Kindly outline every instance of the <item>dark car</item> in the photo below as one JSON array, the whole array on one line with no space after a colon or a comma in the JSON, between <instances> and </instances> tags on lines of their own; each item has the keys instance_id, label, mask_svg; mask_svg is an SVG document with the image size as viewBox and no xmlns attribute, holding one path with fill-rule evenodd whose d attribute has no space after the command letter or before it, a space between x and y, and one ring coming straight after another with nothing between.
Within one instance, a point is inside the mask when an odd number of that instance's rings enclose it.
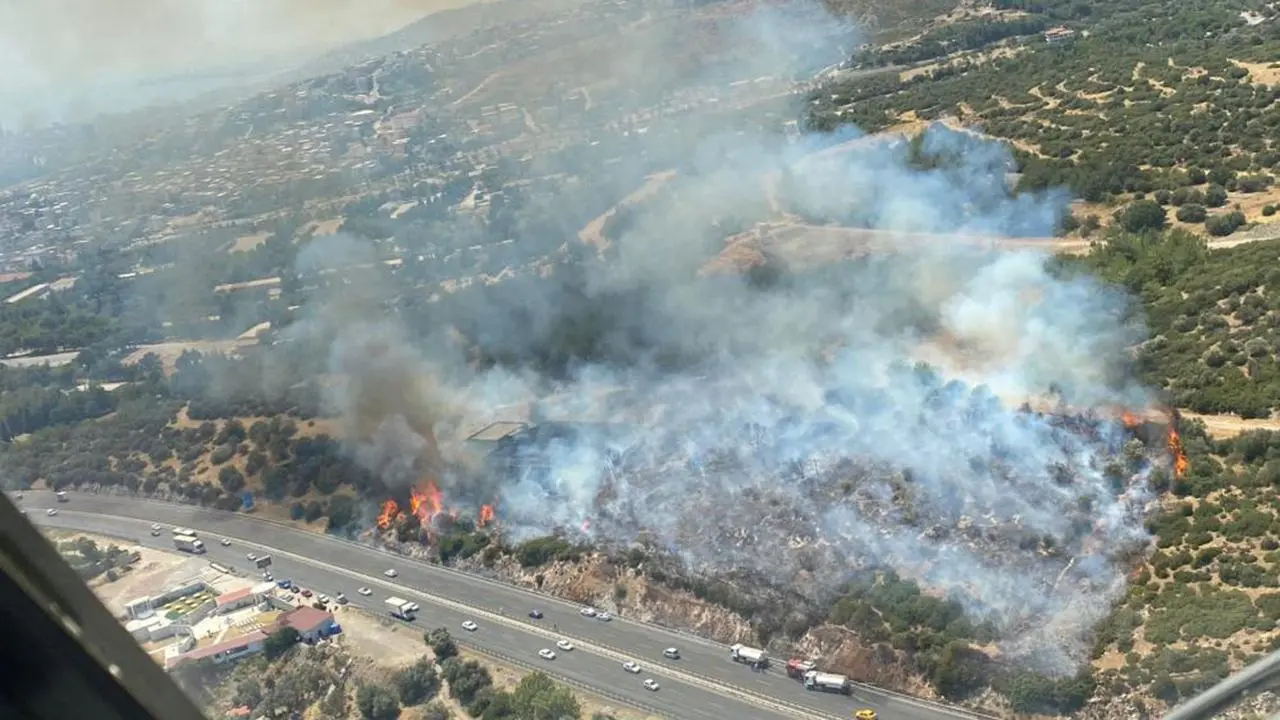
<instances>
[{"instance_id":1,"label":"dark car","mask_svg":"<svg viewBox=\"0 0 1280 720\"><path fill-rule=\"evenodd\" d=\"M529 612L529 617L535 619L542 619L544 616L541 610L535 609Z\"/></svg>"}]
</instances>

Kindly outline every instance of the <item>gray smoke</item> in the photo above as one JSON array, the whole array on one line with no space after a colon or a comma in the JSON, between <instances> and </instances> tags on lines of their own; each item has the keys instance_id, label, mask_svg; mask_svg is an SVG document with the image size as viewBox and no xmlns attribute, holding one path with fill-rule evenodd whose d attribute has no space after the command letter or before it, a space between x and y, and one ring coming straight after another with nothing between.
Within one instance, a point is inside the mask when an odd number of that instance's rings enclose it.
<instances>
[{"instance_id":1,"label":"gray smoke","mask_svg":"<svg viewBox=\"0 0 1280 720\"><path fill-rule=\"evenodd\" d=\"M639 541L675 553L696 573L745 573L822 595L864 569L890 568L960 600L973 616L1001 626L1008 650L1033 656L1042 669L1066 672L1084 658L1089 630L1123 588L1125 554L1146 541L1142 522L1150 463L1115 464L1125 438L1112 423L1074 424L1015 411L1021 401L1055 388L1071 406L1146 406L1150 396L1127 377L1127 351L1144 333L1127 319L1127 298L1089 279L1056 277L1042 251L991 253L967 243L904 244L895 252L796 273L776 287L761 289L738 275L699 279L699 271L724 247L721 219L770 217L770 178L791 178L780 192L787 208L803 214L839 214L877 230L1049 236L1066 207L1062 193L1009 195L1001 179L1010 161L1002 149L973 145L954 133L932 132L925 147L952 152L959 164L927 171L909 168L905 146L880 145L817 156L817 146L723 127L723 114L696 113L669 137L694 160L608 249L609 262L589 265L581 288L588 306L612 307L621 292L640 301L612 309L643 342L617 341L633 357L577 366L567 379L508 369L477 370L455 347L446 317L434 336L410 339L372 305L349 317L325 304L315 321L332 331L331 371L349 378L335 405L347 417L362 418L358 455L398 479L434 441L424 422L433 417L447 459L458 460L457 430L537 409L542 418L595 425L543 423L511 473L456 477L451 497L490 497L497 483L499 521L514 540L565 530L617 548ZM722 87L746 77L803 75L819 64L812 51L850 43L825 20L770 11L733 22L726 47L749 43L726 64L706 63L699 82ZM471 302L464 312L481 329L501 327L514 355L533 354L556 316L573 314L564 287L532 282L515 304ZM654 77L676 77L661 54L637 54ZM439 387L419 388L419 375L449 379ZM532 314L513 328L509 319L517 311Z\"/></svg>"}]
</instances>

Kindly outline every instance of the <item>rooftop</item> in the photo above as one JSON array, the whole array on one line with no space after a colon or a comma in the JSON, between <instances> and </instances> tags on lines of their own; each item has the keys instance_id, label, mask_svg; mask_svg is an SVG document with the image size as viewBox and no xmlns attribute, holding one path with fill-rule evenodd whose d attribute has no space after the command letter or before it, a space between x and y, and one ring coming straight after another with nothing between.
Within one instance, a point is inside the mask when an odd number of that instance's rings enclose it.
<instances>
[{"instance_id":1,"label":"rooftop","mask_svg":"<svg viewBox=\"0 0 1280 720\"><path fill-rule=\"evenodd\" d=\"M166 664L172 666L180 662L193 661L215 656L225 652L230 652L242 649L256 642L264 642L267 637L267 633L261 630L255 630L244 635L238 636L229 640L169 658Z\"/></svg>"},{"instance_id":2,"label":"rooftop","mask_svg":"<svg viewBox=\"0 0 1280 720\"><path fill-rule=\"evenodd\" d=\"M216 604L220 607L231 604L237 603L254 595L254 588L242 588L242 589L225 593L216 597Z\"/></svg>"},{"instance_id":3,"label":"rooftop","mask_svg":"<svg viewBox=\"0 0 1280 720\"><path fill-rule=\"evenodd\" d=\"M329 612L308 606L302 606L283 615L277 620L277 627L291 627L301 633L309 632L332 621L334 616Z\"/></svg>"},{"instance_id":4,"label":"rooftop","mask_svg":"<svg viewBox=\"0 0 1280 720\"><path fill-rule=\"evenodd\" d=\"M467 441L495 442L512 436L527 428L527 423L507 421L496 421L467 437Z\"/></svg>"}]
</instances>

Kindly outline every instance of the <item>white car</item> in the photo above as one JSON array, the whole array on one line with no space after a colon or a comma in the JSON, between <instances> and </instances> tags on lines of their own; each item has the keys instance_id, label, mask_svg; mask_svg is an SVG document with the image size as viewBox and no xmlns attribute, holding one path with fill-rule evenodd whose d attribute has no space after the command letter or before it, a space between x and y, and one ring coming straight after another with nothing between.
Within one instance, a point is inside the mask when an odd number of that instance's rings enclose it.
<instances>
[{"instance_id":1,"label":"white car","mask_svg":"<svg viewBox=\"0 0 1280 720\"><path fill-rule=\"evenodd\" d=\"M58 510L54 508L50 508L46 511L48 516L53 516L57 515Z\"/></svg>"},{"instance_id":2,"label":"white car","mask_svg":"<svg viewBox=\"0 0 1280 720\"><path fill-rule=\"evenodd\" d=\"M664 650L663 653L664 657L671 659L680 659L680 654L678 649L674 647L671 647Z\"/></svg>"},{"instance_id":3,"label":"white car","mask_svg":"<svg viewBox=\"0 0 1280 720\"><path fill-rule=\"evenodd\" d=\"M585 607L580 610L580 614L586 617L594 617L597 615L597 611L591 607Z\"/></svg>"},{"instance_id":4,"label":"white car","mask_svg":"<svg viewBox=\"0 0 1280 720\"><path fill-rule=\"evenodd\" d=\"M329 601L329 597L323 594L319 594L317 597L318 602L326 605Z\"/></svg>"},{"instance_id":5,"label":"white car","mask_svg":"<svg viewBox=\"0 0 1280 720\"><path fill-rule=\"evenodd\" d=\"M539 650L538 654L542 659L550 661L555 659L556 655L554 651L546 648Z\"/></svg>"},{"instance_id":6,"label":"white car","mask_svg":"<svg viewBox=\"0 0 1280 720\"><path fill-rule=\"evenodd\" d=\"M394 568L388 569L384 572L385 577L394 578L398 576L398 572Z\"/></svg>"},{"instance_id":7,"label":"white car","mask_svg":"<svg viewBox=\"0 0 1280 720\"><path fill-rule=\"evenodd\" d=\"M229 547L231 545L231 541L228 539L224 538L220 540L220 542L221 546L225 547Z\"/></svg>"},{"instance_id":8,"label":"white car","mask_svg":"<svg viewBox=\"0 0 1280 720\"><path fill-rule=\"evenodd\" d=\"M251 562L256 562L257 558L256 554L252 553L248 553L246 556L246 559Z\"/></svg>"},{"instance_id":9,"label":"white car","mask_svg":"<svg viewBox=\"0 0 1280 720\"><path fill-rule=\"evenodd\" d=\"M607 622L611 621L612 617L610 613L602 611L596 615L596 619L602 621Z\"/></svg>"},{"instance_id":10,"label":"white car","mask_svg":"<svg viewBox=\"0 0 1280 720\"><path fill-rule=\"evenodd\" d=\"M262 576L264 581L269 582L273 582L274 578L272 574L264 571Z\"/></svg>"},{"instance_id":11,"label":"white car","mask_svg":"<svg viewBox=\"0 0 1280 720\"><path fill-rule=\"evenodd\" d=\"M564 651L571 651L575 648L569 641L565 639L557 640L556 646Z\"/></svg>"},{"instance_id":12,"label":"white car","mask_svg":"<svg viewBox=\"0 0 1280 720\"><path fill-rule=\"evenodd\" d=\"M622 666L627 672L635 674L639 674L641 670L640 666L634 661L626 661Z\"/></svg>"},{"instance_id":13,"label":"white car","mask_svg":"<svg viewBox=\"0 0 1280 720\"><path fill-rule=\"evenodd\" d=\"M644 681L643 684L646 689L653 691L657 691L660 686L654 679L650 678Z\"/></svg>"},{"instance_id":14,"label":"white car","mask_svg":"<svg viewBox=\"0 0 1280 720\"><path fill-rule=\"evenodd\" d=\"M162 526L158 524L154 524L150 527L152 531L162 531Z\"/></svg>"},{"instance_id":15,"label":"white car","mask_svg":"<svg viewBox=\"0 0 1280 720\"><path fill-rule=\"evenodd\" d=\"M358 589L358 593L363 596L367 597L372 595L373 591L367 587L362 587Z\"/></svg>"},{"instance_id":16,"label":"white car","mask_svg":"<svg viewBox=\"0 0 1280 720\"><path fill-rule=\"evenodd\" d=\"M478 630L478 625L474 622L470 620L462 622L461 627L465 630L472 632Z\"/></svg>"}]
</instances>

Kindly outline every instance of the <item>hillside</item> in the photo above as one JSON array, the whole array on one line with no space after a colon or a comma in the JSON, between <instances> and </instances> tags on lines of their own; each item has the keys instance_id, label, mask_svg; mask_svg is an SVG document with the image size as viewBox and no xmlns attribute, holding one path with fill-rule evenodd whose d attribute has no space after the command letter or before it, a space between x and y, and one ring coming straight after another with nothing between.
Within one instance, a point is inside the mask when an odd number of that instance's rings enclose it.
<instances>
[{"instance_id":1,"label":"hillside","mask_svg":"<svg viewBox=\"0 0 1280 720\"><path fill-rule=\"evenodd\" d=\"M904 122L945 119L1007 141L1016 152L1021 188L1030 190L1065 184L1084 200L1114 205L1149 196L1166 210L1164 220L1134 217L1127 225L1131 230L1166 222L1225 237L1243 224L1230 214L1238 210L1246 223L1273 217L1280 198L1270 175L1280 158L1269 131L1280 121L1277 99L1273 11L1247 2L1168 2L1161 0L1130 0L1120 3L1035 3L1001 0L994 7L1020 13L1015 19L985 18L969 21L964 32L952 25L898 47L868 51L853 59L855 69L910 62L914 68L826 85L815 98L812 126L828 130L848 122L870 133ZM1064 42L1046 43L1040 33L1053 26L1067 27L1075 35Z\"/></svg>"}]
</instances>

